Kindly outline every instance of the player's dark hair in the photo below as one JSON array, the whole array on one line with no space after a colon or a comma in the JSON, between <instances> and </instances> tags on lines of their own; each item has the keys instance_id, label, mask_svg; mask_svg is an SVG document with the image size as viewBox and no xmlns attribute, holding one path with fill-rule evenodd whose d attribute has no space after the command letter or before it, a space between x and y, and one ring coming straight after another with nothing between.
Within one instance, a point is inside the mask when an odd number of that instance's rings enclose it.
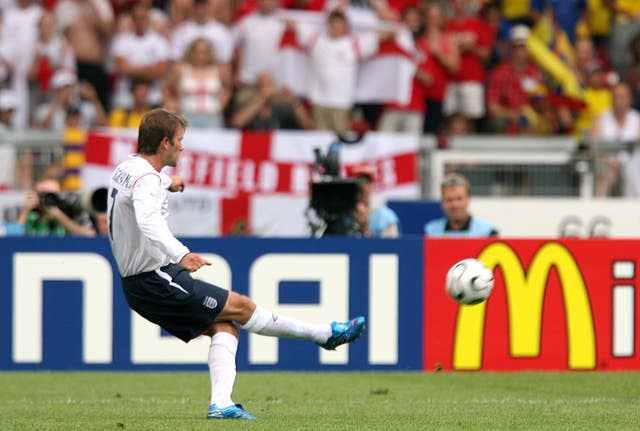
<instances>
[{"instance_id":1,"label":"player's dark hair","mask_svg":"<svg viewBox=\"0 0 640 431\"><path fill-rule=\"evenodd\" d=\"M156 154L162 140L165 137L172 141L179 128L186 129L188 122L185 118L179 115L163 109L153 109L144 116L139 127L137 152L140 154L149 155Z\"/></svg>"}]
</instances>

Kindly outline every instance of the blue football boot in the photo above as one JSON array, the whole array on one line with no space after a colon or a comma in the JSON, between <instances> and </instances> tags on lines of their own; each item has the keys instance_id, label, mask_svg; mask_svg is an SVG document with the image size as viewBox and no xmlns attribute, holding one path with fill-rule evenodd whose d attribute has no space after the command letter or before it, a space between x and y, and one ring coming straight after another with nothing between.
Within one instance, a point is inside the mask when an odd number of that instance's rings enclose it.
<instances>
[{"instance_id":1,"label":"blue football boot","mask_svg":"<svg viewBox=\"0 0 640 431\"><path fill-rule=\"evenodd\" d=\"M329 350L334 350L337 346L354 341L364 332L365 326L365 319L362 315L350 321L344 322L332 322L331 324L332 334L328 340L323 344L318 343L322 348Z\"/></svg>"},{"instance_id":2,"label":"blue football boot","mask_svg":"<svg viewBox=\"0 0 640 431\"><path fill-rule=\"evenodd\" d=\"M211 404L208 411L207 415L207 419L237 419L254 420L255 416L250 413L243 408L241 404L237 404L233 405L223 408L218 408L215 404Z\"/></svg>"}]
</instances>

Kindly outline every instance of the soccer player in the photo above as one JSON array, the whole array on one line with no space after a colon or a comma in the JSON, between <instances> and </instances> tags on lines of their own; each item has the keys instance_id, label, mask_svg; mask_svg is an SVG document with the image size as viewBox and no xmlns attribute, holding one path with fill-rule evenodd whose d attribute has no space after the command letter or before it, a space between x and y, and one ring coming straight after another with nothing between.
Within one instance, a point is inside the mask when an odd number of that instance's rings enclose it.
<instances>
[{"instance_id":1,"label":"soccer player","mask_svg":"<svg viewBox=\"0 0 640 431\"><path fill-rule=\"evenodd\" d=\"M110 180L108 207L108 227L110 244L122 278L122 286L128 303L137 313L186 342L203 334L210 336L212 340L208 357L212 389L210 406L207 415L208 419L254 419L253 415L232 401L231 395L236 375L235 357L237 352L239 331L237 324L243 329L261 335L311 340L328 350L357 339L364 331L365 317L358 317L350 321L327 324L314 324L275 314L255 304L250 298L192 278L189 273L211 263L198 254L191 251L172 235L167 225L168 207L168 192L184 191L184 180L178 176L169 176L160 172L164 166L176 166L184 146L182 142L187 122L184 118L165 110L155 109L144 115L139 129L137 153L116 167Z\"/></svg>"}]
</instances>

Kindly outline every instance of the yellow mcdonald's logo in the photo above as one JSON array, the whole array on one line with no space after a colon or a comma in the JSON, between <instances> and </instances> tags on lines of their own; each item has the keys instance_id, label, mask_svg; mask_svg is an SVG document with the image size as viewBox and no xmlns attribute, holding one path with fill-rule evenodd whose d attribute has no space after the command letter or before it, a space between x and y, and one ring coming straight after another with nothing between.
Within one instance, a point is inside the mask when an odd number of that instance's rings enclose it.
<instances>
[{"instance_id":1,"label":"yellow mcdonald's logo","mask_svg":"<svg viewBox=\"0 0 640 431\"><path fill-rule=\"evenodd\" d=\"M492 269L501 266L504 277L508 309L509 335L510 354L514 357L538 357L540 352L540 345L543 301L549 273L553 265L557 270L562 288L566 318L568 353L568 368L573 369L593 369L596 364L595 332L589 299L582 275L571 253L561 244L552 242L544 244L535 254L526 274L517 254L507 244L496 242L486 247L477 257ZM481 368L485 324L486 302L478 305L460 307L457 320L454 345L453 368L471 370Z\"/></svg>"}]
</instances>

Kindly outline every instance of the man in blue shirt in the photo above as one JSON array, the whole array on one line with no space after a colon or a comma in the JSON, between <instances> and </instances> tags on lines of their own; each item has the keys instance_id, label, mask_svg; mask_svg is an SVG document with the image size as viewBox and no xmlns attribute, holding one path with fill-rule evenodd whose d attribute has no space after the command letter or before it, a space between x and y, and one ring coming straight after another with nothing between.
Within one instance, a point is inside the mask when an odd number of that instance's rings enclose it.
<instances>
[{"instance_id":1,"label":"man in blue shirt","mask_svg":"<svg viewBox=\"0 0 640 431\"><path fill-rule=\"evenodd\" d=\"M385 238L396 238L400 236L400 226L399 219L396 213L386 205L382 204L375 205L372 201L371 196L375 187L375 173L373 168L368 166L358 166L352 169L351 176L356 178L360 184L360 191L361 195L358 202L356 218L363 236Z\"/></svg>"},{"instance_id":2,"label":"man in blue shirt","mask_svg":"<svg viewBox=\"0 0 640 431\"><path fill-rule=\"evenodd\" d=\"M436 237L446 236L451 237L478 237L497 236L498 232L496 228L488 222L472 216L469 211L470 195L470 185L468 181L464 176L455 173L451 173L446 175L441 184L441 204L446 217L433 220L427 223L424 228L425 236Z\"/></svg>"}]
</instances>

